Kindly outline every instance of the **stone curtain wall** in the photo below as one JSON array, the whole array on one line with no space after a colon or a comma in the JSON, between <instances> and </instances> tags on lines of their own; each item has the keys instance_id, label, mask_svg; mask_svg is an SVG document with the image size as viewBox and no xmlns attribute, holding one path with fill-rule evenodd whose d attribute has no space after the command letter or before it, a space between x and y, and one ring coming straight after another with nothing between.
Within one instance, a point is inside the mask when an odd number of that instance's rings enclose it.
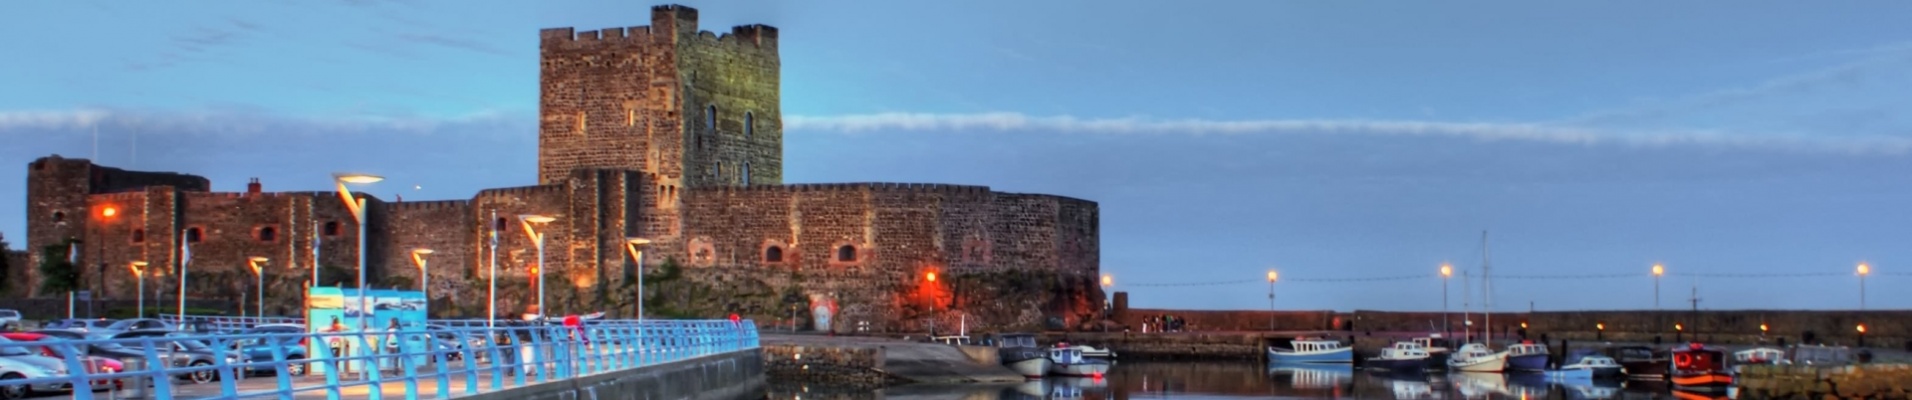
<instances>
[{"instance_id":1,"label":"stone curtain wall","mask_svg":"<svg viewBox=\"0 0 1912 400\"><path fill-rule=\"evenodd\" d=\"M30 251L29 265L38 266L40 254L37 247L85 237L90 221L103 218L91 206L87 196L94 194L136 192L149 187L168 186L191 192L206 192L210 185L206 178L182 174L128 171L96 165L85 159L70 159L55 155L38 159L28 164L27 212L28 234L24 242L14 244ZM30 279L28 286L31 295L38 295L37 280Z\"/></svg>"},{"instance_id":2,"label":"stone curtain wall","mask_svg":"<svg viewBox=\"0 0 1912 400\"><path fill-rule=\"evenodd\" d=\"M763 345L762 350L765 374L772 382L795 382L876 389L886 385L893 378L881 371L884 367L884 350L879 348L812 347L787 345Z\"/></svg>"},{"instance_id":3,"label":"stone curtain wall","mask_svg":"<svg viewBox=\"0 0 1912 400\"><path fill-rule=\"evenodd\" d=\"M477 298L468 296L474 286L484 289L486 281L470 279L470 267L481 250L474 245L479 242L472 227L482 225L475 219L471 201L463 200L384 203L382 209L384 215L381 234L389 244L377 256L387 268L373 287L406 290L420 290L423 282L412 256L414 250L422 248L430 249L434 252L425 256L431 277L427 293L435 309L451 309L457 304L474 302L457 300Z\"/></svg>"}]
</instances>

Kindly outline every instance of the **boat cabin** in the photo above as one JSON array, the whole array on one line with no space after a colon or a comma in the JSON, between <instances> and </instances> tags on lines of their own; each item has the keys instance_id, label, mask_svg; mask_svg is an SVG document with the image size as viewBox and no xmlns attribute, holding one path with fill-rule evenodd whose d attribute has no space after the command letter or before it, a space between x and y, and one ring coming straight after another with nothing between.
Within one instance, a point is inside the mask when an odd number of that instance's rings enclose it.
<instances>
[{"instance_id":1,"label":"boat cabin","mask_svg":"<svg viewBox=\"0 0 1912 400\"><path fill-rule=\"evenodd\" d=\"M965 335L957 335L955 336L935 336L930 338L930 341L934 343L938 343L950 345L966 345L970 344L970 338Z\"/></svg>"},{"instance_id":2,"label":"boat cabin","mask_svg":"<svg viewBox=\"0 0 1912 400\"><path fill-rule=\"evenodd\" d=\"M1733 353L1733 360L1735 364L1755 365L1764 364L1791 364L1791 362L1786 356L1786 352L1782 350L1774 348L1766 348L1762 347L1737 352Z\"/></svg>"},{"instance_id":3,"label":"boat cabin","mask_svg":"<svg viewBox=\"0 0 1912 400\"><path fill-rule=\"evenodd\" d=\"M1396 342L1389 348L1383 349L1382 356L1386 358L1423 358L1429 355L1425 348L1421 344L1412 342Z\"/></svg>"},{"instance_id":4,"label":"boat cabin","mask_svg":"<svg viewBox=\"0 0 1912 400\"><path fill-rule=\"evenodd\" d=\"M1004 334L999 339L997 346L1002 348L1021 347L1039 347L1034 334Z\"/></svg>"},{"instance_id":5,"label":"boat cabin","mask_svg":"<svg viewBox=\"0 0 1912 400\"><path fill-rule=\"evenodd\" d=\"M1339 349L1343 347L1339 341L1322 339L1296 339L1290 343L1290 350L1297 353L1318 352L1324 352Z\"/></svg>"},{"instance_id":6,"label":"boat cabin","mask_svg":"<svg viewBox=\"0 0 1912 400\"><path fill-rule=\"evenodd\" d=\"M1531 341L1524 341L1521 343L1510 346L1507 350L1509 356L1517 356L1535 354L1550 354L1549 350L1546 346L1532 343Z\"/></svg>"},{"instance_id":7,"label":"boat cabin","mask_svg":"<svg viewBox=\"0 0 1912 400\"><path fill-rule=\"evenodd\" d=\"M1723 352L1709 349L1698 343L1693 343L1689 347L1672 350L1672 369L1675 373L1682 371L1694 371L1699 372L1724 370L1726 360Z\"/></svg>"},{"instance_id":8,"label":"boat cabin","mask_svg":"<svg viewBox=\"0 0 1912 400\"><path fill-rule=\"evenodd\" d=\"M1425 351L1436 352L1446 351L1445 342L1442 338L1441 334L1436 333L1426 337L1420 337L1412 339L1412 342L1421 346Z\"/></svg>"},{"instance_id":9,"label":"boat cabin","mask_svg":"<svg viewBox=\"0 0 1912 400\"><path fill-rule=\"evenodd\" d=\"M1082 352L1078 349L1071 347L1066 347L1066 344L1048 350L1048 354L1051 361L1057 364L1081 364L1085 362Z\"/></svg>"}]
</instances>

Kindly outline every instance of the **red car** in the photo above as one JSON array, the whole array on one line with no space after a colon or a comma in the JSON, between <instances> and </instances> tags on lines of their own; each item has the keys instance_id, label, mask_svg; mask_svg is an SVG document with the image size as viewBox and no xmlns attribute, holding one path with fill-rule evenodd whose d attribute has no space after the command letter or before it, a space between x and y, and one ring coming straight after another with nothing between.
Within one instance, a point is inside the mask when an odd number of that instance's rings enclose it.
<instances>
[{"instance_id":1,"label":"red car","mask_svg":"<svg viewBox=\"0 0 1912 400\"><path fill-rule=\"evenodd\" d=\"M82 359L82 365L88 374L103 374L120 372L124 371L123 363L114 359L89 355ZM55 341L60 340L40 333L22 332L10 332L6 333L0 333L0 337L20 342ZM64 359L57 349L51 346L39 346L38 351L45 356ZM110 382L103 380L97 380L92 383L96 390L106 389L109 384L115 387L120 387L121 383L119 379L115 379Z\"/></svg>"}]
</instances>

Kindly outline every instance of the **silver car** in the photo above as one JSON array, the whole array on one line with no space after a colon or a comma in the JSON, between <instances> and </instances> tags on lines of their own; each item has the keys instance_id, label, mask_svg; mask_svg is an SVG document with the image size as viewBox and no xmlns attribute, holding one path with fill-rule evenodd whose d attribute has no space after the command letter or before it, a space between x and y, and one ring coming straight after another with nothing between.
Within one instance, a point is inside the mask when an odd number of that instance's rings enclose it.
<instances>
[{"instance_id":1,"label":"silver car","mask_svg":"<svg viewBox=\"0 0 1912 400\"><path fill-rule=\"evenodd\" d=\"M62 360L37 354L25 346L13 345L11 340L0 338L0 380L11 379L34 379L67 377L67 368ZM29 392L54 392L70 390L72 385L68 382L45 382L31 385ZM6 386L6 389L20 389L20 385L9 385L0 381L0 386ZM8 375L17 373L19 376Z\"/></svg>"}]
</instances>

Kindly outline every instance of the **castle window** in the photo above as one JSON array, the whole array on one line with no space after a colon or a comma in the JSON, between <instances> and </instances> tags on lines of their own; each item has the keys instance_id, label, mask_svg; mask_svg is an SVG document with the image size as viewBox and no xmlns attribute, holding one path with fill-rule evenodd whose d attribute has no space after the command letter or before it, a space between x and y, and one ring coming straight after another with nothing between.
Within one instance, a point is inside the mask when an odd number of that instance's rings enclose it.
<instances>
[{"instance_id":1,"label":"castle window","mask_svg":"<svg viewBox=\"0 0 1912 400\"><path fill-rule=\"evenodd\" d=\"M744 134L746 141L754 137L754 114L750 112L746 112L744 120Z\"/></svg>"},{"instance_id":2,"label":"castle window","mask_svg":"<svg viewBox=\"0 0 1912 400\"><path fill-rule=\"evenodd\" d=\"M856 250L854 246L850 245L843 245L838 248L836 257L838 261L844 262L855 261L856 257Z\"/></svg>"},{"instance_id":3,"label":"castle window","mask_svg":"<svg viewBox=\"0 0 1912 400\"><path fill-rule=\"evenodd\" d=\"M202 232L200 228L196 227L186 229L185 240L189 243L198 243L202 241Z\"/></svg>"},{"instance_id":4,"label":"castle window","mask_svg":"<svg viewBox=\"0 0 1912 400\"><path fill-rule=\"evenodd\" d=\"M783 250L781 247L772 245L765 250L764 259L767 262L783 262Z\"/></svg>"},{"instance_id":5,"label":"castle window","mask_svg":"<svg viewBox=\"0 0 1912 400\"><path fill-rule=\"evenodd\" d=\"M705 112L705 122L704 120L705 129L713 131L717 129L717 107L714 105L708 105Z\"/></svg>"},{"instance_id":6,"label":"castle window","mask_svg":"<svg viewBox=\"0 0 1912 400\"><path fill-rule=\"evenodd\" d=\"M749 185L751 181L750 180L750 170L748 161L744 161L740 169L741 173L741 182L745 185Z\"/></svg>"},{"instance_id":7,"label":"castle window","mask_svg":"<svg viewBox=\"0 0 1912 400\"><path fill-rule=\"evenodd\" d=\"M580 133L584 133L587 129L587 113L580 111L577 115L577 131Z\"/></svg>"},{"instance_id":8,"label":"castle window","mask_svg":"<svg viewBox=\"0 0 1912 400\"><path fill-rule=\"evenodd\" d=\"M132 243L143 243L145 239L145 231L142 229L136 229L132 231L131 238Z\"/></svg>"},{"instance_id":9,"label":"castle window","mask_svg":"<svg viewBox=\"0 0 1912 400\"><path fill-rule=\"evenodd\" d=\"M500 231L507 231L509 226L507 223L507 218L498 218L494 221L493 230Z\"/></svg>"},{"instance_id":10,"label":"castle window","mask_svg":"<svg viewBox=\"0 0 1912 400\"><path fill-rule=\"evenodd\" d=\"M265 242L272 242L276 240L276 228L268 226L269 227L262 227L256 230L255 236L258 241Z\"/></svg>"},{"instance_id":11,"label":"castle window","mask_svg":"<svg viewBox=\"0 0 1912 400\"><path fill-rule=\"evenodd\" d=\"M52 215L53 222L59 223L64 222L65 214L64 212L56 211Z\"/></svg>"},{"instance_id":12,"label":"castle window","mask_svg":"<svg viewBox=\"0 0 1912 400\"><path fill-rule=\"evenodd\" d=\"M627 109L627 127L634 127L636 119L635 116L635 109Z\"/></svg>"},{"instance_id":13,"label":"castle window","mask_svg":"<svg viewBox=\"0 0 1912 400\"><path fill-rule=\"evenodd\" d=\"M327 221L323 226L323 234L326 236L339 236L341 233L341 227L339 222L335 221Z\"/></svg>"}]
</instances>

